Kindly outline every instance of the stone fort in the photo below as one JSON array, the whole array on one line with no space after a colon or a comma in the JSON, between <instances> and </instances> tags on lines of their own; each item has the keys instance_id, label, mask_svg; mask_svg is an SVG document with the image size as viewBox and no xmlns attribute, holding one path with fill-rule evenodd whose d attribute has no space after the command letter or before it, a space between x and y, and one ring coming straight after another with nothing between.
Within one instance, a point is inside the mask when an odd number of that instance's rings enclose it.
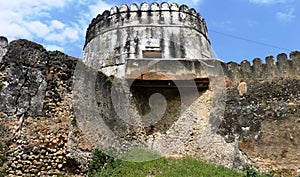
<instances>
[{"instance_id":1,"label":"stone fort","mask_svg":"<svg viewBox=\"0 0 300 177\"><path fill-rule=\"evenodd\" d=\"M26 40L7 41L5 37L0 37L0 137L1 141L0 152L0 173L10 176L50 175L85 175L92 156L91 149L99 148L117 158L121 158L136 148L143 148L157 152L164 156L179 157L189 155L220 165L239 169L244 164L250 164L262 171L275 171L283 175L296 175L300 173L300 138L300 82L299 78L300 68L300 52L294 51L288 56L283 53L278 55L276 60L271 56L267 56L264 63L259 57L251 63L245 59L240 64L233 62L225 63L213 57L205 21L198 12L184 5L161 3L143 3L139 6L134 4L111 8L93 19L87 30L82 60L58 52L46 51L43 46Z\"/></svg>"}]
</instances>

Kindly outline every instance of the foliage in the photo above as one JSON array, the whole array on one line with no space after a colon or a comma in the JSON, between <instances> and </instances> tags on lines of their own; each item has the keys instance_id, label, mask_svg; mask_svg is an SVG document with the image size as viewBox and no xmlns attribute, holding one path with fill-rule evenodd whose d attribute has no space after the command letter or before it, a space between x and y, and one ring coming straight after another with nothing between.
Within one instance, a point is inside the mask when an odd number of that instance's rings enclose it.
<instances>
[{"instance_id":1,"label":"foliage","mask_svg":"<svg viewBox=\"0 0 300 177\"><path fill-rule=\"evenodd\" d=\"M273 177L274 175L274 173L270 172L272 173L268 173L262 174L260 173L251 166L249 165L245 165L243 166L243 170L244 172L246 177Z\"/></svg>"},{"instance_id":2,"label":"foliage","mask_svg":"<svg viewBox=\"0 0 300 177\"><path fill-rule=\"evenodd\" d=\"M89 166L88 176L97 176L106 177L110 177L114 169L117 165L118 162L112 157L111 157L98 149L97 149L94 151L94 155L92 161Z\"/></svg>"},{"instance_id":3,"label":"foliage","mask_svg":"<svg viewBox=\"0 0 300 177\"><path fill-rule=\"evenodd\" d=\"M7 157L6 157L8 149L9 145L10 147L11 142L9 141L4 141L6 142L1 142L0 145L0 177L4 177L7 169L8 169L7 162L6 164L7 160Z\"/></svg>"},{"instance_id":4,"label":"foliage","mask_svg":"<svg viewBox=\"0 0 300 177\"><path fill-rule=\"evenodd\" d=\"M5 85L4 83L0 83L0 93Z\"/></svg>"}]
</instances>

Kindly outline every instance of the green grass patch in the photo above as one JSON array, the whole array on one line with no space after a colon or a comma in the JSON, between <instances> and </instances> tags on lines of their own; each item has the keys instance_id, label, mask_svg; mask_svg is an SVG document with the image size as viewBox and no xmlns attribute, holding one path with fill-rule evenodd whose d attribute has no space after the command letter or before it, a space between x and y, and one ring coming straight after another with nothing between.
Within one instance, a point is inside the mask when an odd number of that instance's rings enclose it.
<instances>
[{"instance_id":1,"label":"green grass patch","mask_svg":"<svg viewBox=\"0 0 300 177\"><path fill-rule=\"evenodd\" d=\"M139 149L135 149L121 157L122 160L118 159L118 160L108 156L104 153L98 150L95 151L93 160L90 165L88 176L99 177L147 177L151 176L160 177L184 177L205 177L210 176L227 177L241 177L245 174L223 167L219 167L212 164L208 163L202 161L191 157L187 157L179 159L171 158L166 158L160 157L157 152L137 148ZM150 159L154 159L156 160L148 161ZM143 159L147 161L141 162Z\"/></svg>"},{"instance_id":2,"label":"green grass patch","mask_svg":"<svg viewBox=\"0 0 300 177\"><path fill-rule=\"evenodd\" d=\"M191 157L186 157L181 159L167 158L161 158L153 161L143 162L137 163L139 162L126 162L122 161L118 167L114 171L111 176L142 177L152 176L159 177L171 177L169 176L176 177L203 177L212 176L227 177L225 176L232 177L242 177L243 174L233 170L222 167L217 167L213 165L196 159Z\"/></svg>"},{"instance_id":3,"label":"green grass patch","mask_svg":"<svg viewBox=\"0 0 300 177\"><path fill-rule=\"evenodd\" d=\"M123 154L117 158L123 161L136 162L140 162L151 161L162 158L158 151L149 150L144 148L133 148L132 150L127 153Z\"/></svg>"},{"instance_id":4,"label":"green grass patch","mask_svg":"<svg viewBox=\"0 0 300 177\"><path fill-rule=\"evenodd\" d=\"M275 174L262 174L256 171L255 169L248 165L245 165L243 172L240 172L220 166L216 166L210 163L205 162L195 158L190 157L186 157L178 159L174 158L168 158L160 157L158 153L154 151L151 151L139 148L136 148L120 157L122 159L115 159L98 150L95 151L93 160L90 164L89 169L88 176L93 177L209 177L273 177ZM149 159L154 159L156 160L149 161ZM144 159L146 161L141 161Z\"/></svg>"}]
</instances>

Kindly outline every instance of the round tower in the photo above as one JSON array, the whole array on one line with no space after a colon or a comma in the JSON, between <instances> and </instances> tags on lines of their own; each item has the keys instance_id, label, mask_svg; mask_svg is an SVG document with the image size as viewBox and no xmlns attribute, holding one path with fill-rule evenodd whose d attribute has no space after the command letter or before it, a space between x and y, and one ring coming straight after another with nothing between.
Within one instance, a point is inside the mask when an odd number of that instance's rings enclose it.
<instances>
[{"instance_id":1,"label":"round tower","mask_svg":"<svg viewBox=\"0 0 300 177\"><path fill-rule=\"evenodd\" d=\"M212 54L207 33L207 29L205 21L195 9L191 9L184 5L179 6L177 3L169 4L165 2L160 4L156 3L148 4L143 2L139 7L137 4L125 5L118 7L114 7L109 11L105 11L100 15L93 19L87 30L86 39L84 50L83 61L89 66L102 71L109 75L114 75L118 77L125 77L128 69L138 65L141 66L141 61L160 60L170 61L175 60L191 60L208 59L212 57Z\"/></svg>"},{"instance_id":2,"label":"round tower","mask_svg":"<svg viewBox=\"0 0 300 177\"><path fill-rule=\"evenodd\" d=\"M143 3L139 6L135 4L114 7L93 19L87 30L86 39L83 55L83 63L91 68L78 64L77 74L74 88L76 117L81 128L88 136L91 142L105 152L112 152L115 157L120 157L136 147L149 149L167 156L175 154L201 155L205 153L210 154L223 151L212 148L219 135L214 134L221 121L225 109L224 96L226 90L225 79L223 72L223 63L219 60L213 59L205 21L200 14L184 5L163 3L155 3L149 4ZM219 157L223 160L226 155L218 154L213 157Z\"/></svg>"}]
</instances>

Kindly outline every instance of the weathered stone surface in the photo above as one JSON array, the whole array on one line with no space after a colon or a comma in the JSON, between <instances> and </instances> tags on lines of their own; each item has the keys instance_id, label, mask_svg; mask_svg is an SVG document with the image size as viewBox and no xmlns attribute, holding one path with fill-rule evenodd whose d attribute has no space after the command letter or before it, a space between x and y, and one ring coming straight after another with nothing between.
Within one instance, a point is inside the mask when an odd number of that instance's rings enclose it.
<instances>
[{"instance_id":1,"label":"weathered stone surface","mask_svg":"<svg viewBox=\"0 0 300 177\"><path fill-rule=\"evenodd\" d=\"M0 83L2 88L0 92L0 166L4 167L7 176L53 176L62 174L66 176L85 176L92 156L91 149L97 147L107 152L112 150L126 151L135 146L142 146L157 151L166 156L178 156L189 155L202 158L213 163L230 167L240 168L242 164L249 163L263 171L273 170L288 175L295 175L299 173L300 121L300 81L299 74L300 69L299 51L292 52L289 60L286 54L279 54L276 62L272 56L266 57L266 65L258 58L254 59L253 64L246 60L239 64L218 62L221 68L215 69L214 63L204 63L212 67L205 72L209 77L209 87L205 90L142 88L144 89L126 87L129 83L119 79L120 73L125 73L124 58L139 58L142 54L143 42L150 42L155 49L159 43L165 53L164 57L189 59L195 57L206 57L210 51L205 22L196 12L185 6L180 7L176 4L162 3L161 7L155 3L151 5L143 3L139 11L136 5L129 6L124 5L105 12L93 20L88 30L84 56L88 67L77 59L58 52L48 52L41 45L25 40L17 40L8 44L6 38L0 37ZM198 70L197 62L187 62L183 66L192 70ZM152 95L157 93L165 99L151 100ZM173 31L179 24L188 28ZM113 45L100 46L104 41ZM176 67L170 65L167 69L171 70ZM150 52L151 57L159 54ZM125 27L115 29L116 25ZM138 64L133 62L132 68ZM147 14L152 15L152 21ZM123 26L126 22L130 26ZM167 38L171 41L161 40Z\"/></svg>"},{"instance_id":2,"label":"weathered stone surface","mask_svg":"<svg viewBox=\"0 0 300 177\"><path fill-rule=\"evenodd\" d=\"M87 171L87 166L91 158L90 147L88 141L84 140L84 136L74 123L74 117L72 111L72 86L73 82L72 78L76 64L79 60L59 52L47 52L41 45L25 40L17 40L8 44L8 50L0 64L0 80L4 85L0 95L0 139L1 141L0 152L6 154L6 163L8 164L7 173L13 176L19 175L28 176L37 176L56 175L63 174L72 176L76 174L82 174ZM83 165L79 163L73 167L68 165L68 161L76 161L81 162L84 157L80 154L85 154ZM1 167L4 162L0 162ZM12 142L7 144L4 142Z\"/></svg>"},{"instance_id":3,"label":"weathered stone surface","mask_svg":"<svg viewBox=\"0 0 300 177\"><path fill-rule=\"evenodd\" d=\"M83 60L87 65L103 72L109 75L107 70L118 73L114 75L120 77L124 77L124 65L128 59L156 58L160 58L168 60L177 58L182 60L212 58L212 52L210 46L210 42L208 39L206 23L204 19L193 9L189 9L186 5L182 5L179 9L178 4L172 4L171 8L167 2L160 5L156 3L151 4L143 3L140 9L134 4L132 9L139 9L131 11L126 5L121 6L117 12L117 7L112 8L111 12L107 11L93 19L87 30L86 41L83 56ZM150 6L149 11L142 10ZM177 6L178 8L173 8Z\"/></svg>"},{"instance_id":4,"label":"weathered stone surface","mask_svg":"<svg viewBox=\"0 0 300 177\"><path fill-rule=\"evenodd\" d=\"M0 36L0 63L2 61L2 57L6 54L7 50L8 41L6 37Z\"/></svg>"},{"instance_id":5,"label":"weathered stone surface","mask_svg":"<svg viewBox=\"0 0 300 177\"><path fill-rule=\"evenodd\" d=\"M288 175L295 174L299 166L300 152L299 154L300 141L299 137L300 127L300 118L299 114L300 106L299 98L300 92L300 80L287 78L278 80L257 82L253 81L247 83L248 87L248 92L240 96L236 87L228 88L227 105L225 114L225 118L218 132L224 137L227 142L233 142L238 136L239 142L239 148L244 155L251 161L253 165L260 169L265 171L270 170L280 171Z\"/></svg>"}]
</instances>

